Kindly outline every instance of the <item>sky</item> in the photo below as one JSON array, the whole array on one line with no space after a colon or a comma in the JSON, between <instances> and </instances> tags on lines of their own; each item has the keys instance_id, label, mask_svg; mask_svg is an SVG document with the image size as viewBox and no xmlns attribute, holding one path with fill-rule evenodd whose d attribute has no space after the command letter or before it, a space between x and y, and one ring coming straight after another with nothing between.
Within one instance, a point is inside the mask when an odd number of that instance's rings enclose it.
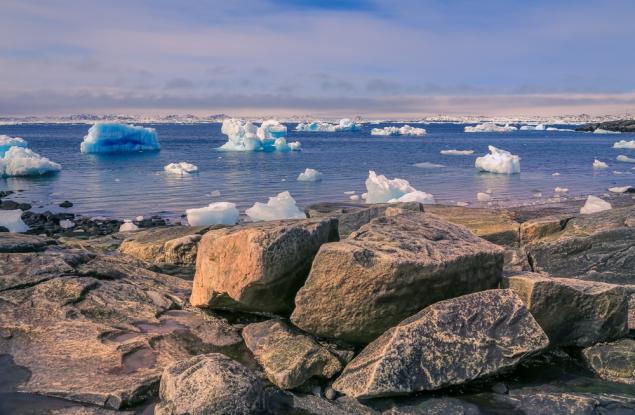
<instances>
[{"instance_id":1,"label":"sky","mask_svg":"<svg viewBox=\"0 0 635 415\"><path fill-rule=\"evenodd\" d=\"M481 0L352 0L330 1L304 0L100 0L0 0L0 115L23 115L93 113L167 114L173 113L249 115L410 116L433 114L510 115L601 114L635 112L635 1L626 0Z\"/></svg>"}]
</instances>

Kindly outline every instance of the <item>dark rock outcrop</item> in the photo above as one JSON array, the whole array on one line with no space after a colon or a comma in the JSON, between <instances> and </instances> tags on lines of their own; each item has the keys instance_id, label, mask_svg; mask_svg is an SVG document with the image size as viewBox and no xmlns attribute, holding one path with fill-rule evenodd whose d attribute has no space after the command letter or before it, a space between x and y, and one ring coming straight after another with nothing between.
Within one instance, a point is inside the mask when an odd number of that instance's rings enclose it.
<instances>
[{"instance_id":1,"label":"dark rock outcrop","mask_svg":"<svg viewBox=\"0 0 635 415\"><path fill-rule=\"evenodd\" d=\"M629 132L635 132L635 120L618 120L614 121L609 121L597 123L590 123L576 128L576 131L581 131L592 132L597 129L601 129L610 131Z\"/></svg>"}]
</instances>

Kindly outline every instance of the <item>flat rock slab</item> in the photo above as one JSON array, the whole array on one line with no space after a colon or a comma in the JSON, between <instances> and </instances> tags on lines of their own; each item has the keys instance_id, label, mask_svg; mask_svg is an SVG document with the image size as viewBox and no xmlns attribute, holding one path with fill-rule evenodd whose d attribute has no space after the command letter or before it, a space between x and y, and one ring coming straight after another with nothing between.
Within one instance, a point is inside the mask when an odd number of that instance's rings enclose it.
<instances>
[{"instance_id":1,"label":"flat rock slab","mask_svg":"<svg viewBox=\"0 0 635 415\"><path fill-rule=\"evenodd\" d=\"M323 245L316 256L308 279L296 296L296 307L291 317L293 323L304 330L320 336L367 344L389 328L434 302L481 290L497 287L502 273L503 249L474 235L463 227L446 222L437 216L424 213L406 213L395 216L376 218L345 240Z\"/></svg>"},{"instance_id":2,"label":"flat rock slab","mask_svg":"<svg viewBox=\"0 0 635 415\"><path fill-rule=\"evenodd\" d=\"M434 390L449 386L462 384L513 367L524 358L540 351L548 346L548 338L517 295L512 290L489 290L435 303L389 330L369 345L347 365L342 374L332 386L335 390L358 399L407 394L427 390Z\"/></svg>"},{"instance_id":3,"label":"flat rock slab","mask_svg":"<svg viewBox=\"0 0 635 415\"><path fill-rule=\"evenodd\" d=\"M55 241L47 237L34 235L11 233L4 232L0 234L0 253L9 253L32 252L43 251L47 246L55 243Z\"/></svg>"},{"instance_id":4,"label":"flat rock slab","mask_svg":"<svg viewBox=\"0 0 635 415\"><path fill-rule=\"evenodd\" d=\"M209 231L203 237L199 244L196 269L191 300L192 305L198 307L223 308L276 313L287 313L292 310L295 293L304 282L309 272L313 258L322 244L337 240L337 220L331 218L264 222Z\"/></svg>"},{"instance_id":5,"label":"flat rock slab","mask_svg":"<svg viewBox=\"0 0 635 415\"><path fill-rule=\"evenodd\" d=\"M326 348L307 335L295 331L279 320L269 320L264 322L249 324L243 330L242 335L248 348L252 351L258 362L262 365L269 380L277 386L283 389L291 389L299 386L312 377L316 377L328 379L340 372L343 367L339 359Z\"/></svg>"},{"instance_id":6,"label":"flat rock slab","mask_svg":"<svg viewBox=\"0 0 635 415\"><path fill-rule=\"evenodd\" d=\"M623 287L611 284L567 278L556 278L534 273L525 273L504 278L503 287L511 289L518 294L534 317L549 337L552 346L570 346L585 347L601 341L616 339L625 336L628 332L628 299Z\"/></svg>"},{"instance_id":7,"label":"flat rock slab","mask_svg":"<svg viewBox=\"0 0 635 415\"><path fill-rule=\"evenodd\" d=\"M635 385L635 340L631 339L623 339L609 343L601 343L587 348L582 351L582 356L589 367L603 379L614 382Z\"/></svg>"}]
</instances>

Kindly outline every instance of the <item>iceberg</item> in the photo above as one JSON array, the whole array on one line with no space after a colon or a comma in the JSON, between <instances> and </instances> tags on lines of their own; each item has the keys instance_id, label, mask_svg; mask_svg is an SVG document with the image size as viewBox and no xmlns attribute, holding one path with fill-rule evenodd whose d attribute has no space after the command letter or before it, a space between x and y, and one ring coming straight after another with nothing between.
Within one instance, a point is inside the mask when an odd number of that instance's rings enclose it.
<instances>
[{"instance_id":1,"label":"iceberg","mask_svg":"<svg viewBox=\"0 0 635 415\"><path fill-rule=\"evenodd\" d=\"M431 194L419 191L410 185L407 180L398 178L388 179L383 175L378 175L371 170L368 177L365 182L367 192L362 196L368 204L377 203L415 201L423 203L435 203L434 198Z\"/></svg>"},{"instance_id":2,"label":"iceberg","mask_svg":"<svg viewBox=\"0 0 635 415\"><path fill-rule=\"evenodd\" d=\"M221 132L228 136L228 141L218 149L225 151L274 151L283 152L300 150L300 142L287 143L285 138L287 134L287 127L276 120L268 120L262 123L261 127L256 127L253 123L239 119L230 118L224 120L221 128Z\"/></svg>"},{"instance_id":3,"label":"iceberg","mask_svg":"<svg viewBox=\"0 0 635 415\"><path fill-rule=\"evenodd\" d=\"M635 189L631 186L624 186L622 187L612 187L608 189L610 192L615 193L631 193L635 192Z\"/></svg>"},{"instance_id":4,"label":"iceberg","mask_svg":"<svg viewBox=\"0 0 635 415\"><path fill-rule=\"evenodd\" d=\"M305 219L306 217L305 213L298 208L295 201L288 191L279 193L276 197L270 197L266 204L257 202L250 208L248 208L245 212L252 221L265 221L289 219Z\"/></svg>"},{"instance_id":5,"label":"iceberg","mask_svg":"<svg viewBox=\"0 0 635 415\"><path fill-rule=\"evenodd\" d=\"M127 152L150 151L160 151L160 146L155 129L131 125L116 123L95 123L89 130L80 146L81 153L110 153Z\"/></svg>"},{"instance_id":6,"label":"iceberg","mask_svg":"<svg viewBox=\"0 0 635 415\"><path fill-rule=\"evenodd\" d=\"M35 176L48 174L57 172L61 170L61 165L41 156L28 148L22 147L12 146L5 152L4 157L0 158L0 177L25 176Z\"/></svg>"},{"instance_id":7,"label":"iceberg","mask_svg":"<svg viewBox=\"0 0 635 415\"><path fill-rule=\"evenodd\" d=\"M487 132L508 132L517 130L517 128L508 124L501 126L495 123L491 122L485 122L487 123L478 124L474 126L464 126L464 132L468 133Z\"/></svg>"},{"instance_id":8,"label":"iceberg","mask_svg":"<svg viewBox=\"0 0 635 415\"><path fill-rule=\"evenodd\" d=\"M594 134L621 134L621 132L617 131L606 130L604 129L598 128L593 131Z\"/></svg>"},{"instance_id":9,"label":"iceberg","mask_svg":"<svg viewBox=\"0 0 635 415\"><path fill-rule=\"evenodd\" d=\"M401 127L387 126L383 128L373 128L371 131L371 135L380 136L393 136L397 135L410 136L422 136L427 133L425 129L421 128L412 127L409 125L405 125Z\"/></svg>"},{"instance_id":10,"label":"iceberg","mask_svg":"<svg viewBox=\"0 0 635 415\"><path fill-rule=\"evenodd\" d=\"M554 188L554 192L557 193L566 193L570 190L567 188L559 187L555 187L557 188Z\"/></svg>"},{"instance_id":11,"label":"iceberg","mask_svg":"<svg viewBox=\"0 0 635 415\"><path fill-rule=\"evenodd\" d=\"M608 168L608 164L599 160L595 159L592 166L595 169L604 169Z\"/></svg>"},{"instance_id":12,"label":"iceberg","mask_svg":"<svg viewBox=\"0 0 635 415\"><path fill-rule=\"evenodd\" d=\"M426 169L432 169L441 168L445 167L445 165L428 162L420 162L422 163L417 163L413 165L416 167Z\"/></svg>"},{"instance_id":13,"label":"iceberg","mask_svg":"<svg viewBox=\"0 0 635 415\"><path fill-rule=\"evenodd\" d=\"M180 162L176 163L171 163L165 166L164 167L164 171L170 174L179 175L189 175L198 172L198 167L193 164L185 162Z\"/></svg>"},{"instance_id":14,"label":"iceberg","mask_svg":"<svg viewBox=\"0 0 635 415\"><path fill-rule=\"evenodd\" d=\"M442 150L441 149L440 154L445 155L472 155L474 152L474 150L461 150L451 149L449 150Z\"/></svg>"},{"instance_id":15,"label":"iceberg","mask_svg":"<svg viewBox=\"0 0 635 415\"><path fill-rule=\"evenodd\" d=\"M595 196L589 195L586 201L584 206L580 210L580 214L590 214L612 209L612 205L610 203L603 200Z\"/></svg>"},{"instance_id":16,"label":"iceberg","mask_svg":"<svg viewBox=\"0 0 635 415\"><path fill-rule=\"evenodd\" d=\"M388 201L389 203L398 202L418 202L422 204L435 204L435 200L433 195L422 191L415 190L415 191L406 194L396 199L392 199Z\"/></svg>"},{"instance_id":17,"label":"iceberg","mask_svg":"<svg viewBox=\"0 0 635 415\"><path fill-rule=\"evenodd\" d=\"M0 157L3 157L8 150L13 146L27 148L27 142L23 139L19 137L12 137L5 135L0 135Z\"/></svg>"},{"instance_id":18,"label":"iceberg","mask_svg":"<svg viewBox=\"0 0 635 415\"><path fill-rule=\"evenodd\" d=\"M188 222L191 226L204 226L221 224L222 225L233 225L237 223L239 216L239 212L234 203L226 202L216 202L208 205L208 207L187 209L186 214Z\"/></svg>"},{"instance_id":19,"label":"iceberg","mask_svg":"<svg viewBox=\"0 0 635 415\"><path fill-rule=\"evenodd\" d=\"M359 195L354 194L350 196L350 200L355 202L360 200L360 199Z\"/></svg>"},{"instance_id":20,"label":"iceberg","mask_svg":"<svg viewBox=\"0 0 635 415\"><path fill-rule=\"evenodd\" d=\"M483 192L478 192L477 195L477 200L480 202L488 202L492 201L492 197L490 194Z\"/></svg>"},{"instance_id":21,"label":"iceberg","mask_svg":"<svg viewBox=\"0 0 635 415\"><path fill-rule=\"evenodd\" d=\"M297 179L299 181L314 182L321 181L323 176L322 173L314 169L308 168L306 168L304 172L300 173Z\"/></svg>"},{"instance_id":22,"label":"iceberg","mask_svg":"<svg viewBox=\"0 0 635 415\"><path fill-rule=\"evenodd\" d=\"M546 128L544 124L538 124L536 125L524 125L519 128L519 130L526 131L542 131L546 130Z\"/></svg>"},{"instance_id":23,"label":"iceberg","mask_svg":"<svg viewBox=\"0 0 635 415\"><path fill-rule=\"evenodd\" d=\"M481 157L478 157L475 161L475 167L481 171L502 174L511 174L520 173L520 158L518 155L514 155L507 151L499 149L491 145L487 147L491 153Z\"/></svg>"},{"instance_id":24,"label":"iceberg","mask_svg":"<svg viewBox=\"0 0 635 415\"><path fill-rule=\"evenodd\" d=\"M353 131L357 131L361 129L362 125L354 122L347 118L345 118L340 120L337 124L334 124L317 120L312 122L306 123L299 123L295 128L296 131L309 132L330 132Z\"/></svg>"},{"instance_id":25,"label":"iceberg","mask_svg":"<svg viewBox=\"0 0 635 415\"><path fill-rule=\"evenodd\" d=\"M15 210L0 210L0 226L7 228L11 232L16 233L21 232L25 232L29 230L28 226L22 221L21 217L23 213L19 208Z\"/></svg>"},{"instance_id":26,"label":"iceberg","mask_svg":"<svg viewBox=\"0 0 635 415\"><path fill-rule=\"evenodd\" d=\"M546 131L550 131L567 132L575 132L575 130L574 129L560 128L552 127L548 127L547 126Z\"/></svg>"},{"instance_id":27,"label":"iceberg","mask_svg":"<svg viewBox=\"0 0 635 415\"><path fill-rule=\"evenodd\" d=\"M613 148L624 149L635 149L635 140L628 141L624 140L619 140L621 141L616 142L613 144Z\"/></svg>"},{"instance_id":28,"label":"iceberg","mask_svg":"<svg viewBox=\"0 0 635 415\"><path fill-rule=\"evenodd\" d=\"M262 141L269 140L275 140L279 138L283 138L287 136L287 127L283 124L276 120L272 119L263 122L260 127L256 130L256 134L258 138Z\"/></svg>"},{"instance_id":29,"label":"iceberg","mask_svg":"<svg viewBox=\"0 0 635 415\"><path fill-rule=\"evenodd\" d=\"M617 161L629 163L635 163L635 158L631 158L625 155L618 155L616 159Z\"/></svg>"},{"instance_id":30,"label":"iceberg","mask_svg":"<svg viewBox=\"0 0 635 415\"><path fill-rule=\"evenodd\" d=\"M139 229L137 225L134 224L131 220L127 219L125 219L123 224L119 227L119 232L129 232L136 231Z\"/></svg>"}]
</instances>

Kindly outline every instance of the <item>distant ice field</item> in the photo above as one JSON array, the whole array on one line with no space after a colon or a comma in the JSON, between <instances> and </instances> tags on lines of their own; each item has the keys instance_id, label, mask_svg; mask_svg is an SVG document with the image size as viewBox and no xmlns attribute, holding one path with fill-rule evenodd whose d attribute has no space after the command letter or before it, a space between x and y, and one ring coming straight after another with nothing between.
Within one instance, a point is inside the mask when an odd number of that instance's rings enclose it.
<instances>
[{"instance_id":1,"label":"distant ice field","mask_svg":"<svg viewBox=\"0 0 635 415\"><path fill-rule=\"evenodd\" d=\"M86 154L80 152L80 144L90 125L30 124L0 126L0 134L25 138L32 150L64 166L62 171L52 176L32 178L0 178L0 190L23 190L15 199L32 203L36 210L61 210L56 206L65 199L74 203L73 212L89 215L125 218L156 214L177 218L190 208L200 208L219 201L234 202L241 213L256 202L267 202L268 198L288 190L301 208L320 200L350 202L352 190L359 196L366 191L364 183L370 169L387 177L407 179L416 190L432 194L438 203L468 202L476 207L485 204L477 201L477 193L486 192L492 196L493 203L504 205L536 201L534 194L542 193L542 200L552 197L556 187L569 188L568 197L591 194L602 195L610 187L635 186L635 171L632 164L615 160L619 154L635 159L635 149L613 148L613 143L620 140L635 140L635 134L606 135L566 131L525 131L465 133L462 124L408 124L428 130L426 136L371 136L370 129L391 126L401 127L403 123L363 124L360 131L322 132L302 132L294 130L296 124L288 124L288 141L301 141L303 151L283 152L225 152L215 150L227 142L227 137L220 132L220 124L160 124L143 126L156 128L162 151L125 154ZM521 173L509 175L478 172L474 165L475 159L488 153L488 144L520 156ZM198 173L180 176L166 173L163 166L178 162L187 162L198 166ZM321 181L298 181L297 176L308 168L322 172ZM475 150L471 155L442 155L441 150ZM592 169L595 158L609 164L607 169ZM438 168L420 168L423 162L442 165ZM564 124L549 127L574 128Z\"/></svg>"}]
</instances>

